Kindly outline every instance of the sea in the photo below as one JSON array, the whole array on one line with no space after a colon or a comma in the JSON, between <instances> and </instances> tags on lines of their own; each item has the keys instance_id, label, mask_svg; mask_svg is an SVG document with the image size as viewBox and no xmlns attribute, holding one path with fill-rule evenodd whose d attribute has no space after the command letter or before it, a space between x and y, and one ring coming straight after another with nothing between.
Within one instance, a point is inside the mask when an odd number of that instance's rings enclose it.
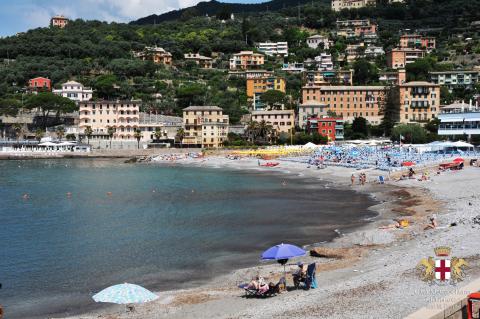
<instances>
[{"instance_id":1,"label":"sea","mask_svg":"<svg viewBox=\"0 0 480 319\"><path fill-rule=\"evenodd\" d=\"M211 168L188 167L171 164L126 164L119 160L95 159L57 159L43 160L0 161L0 303L4 308L6 319L25 318L41 318L61 314L66 316L103 306L93 302L92 295L109 286L127 282L141 285L153 291L188 288L206 282L216 276L227 274L236 269L258 265L262 251L278 243L292 243L300 246L332 240L341 232L348 232L368 222L376 214L367 208L375 203L368 196L345 189L329 187L322 181L281 174Z\"/></svg>"}]
</instances>

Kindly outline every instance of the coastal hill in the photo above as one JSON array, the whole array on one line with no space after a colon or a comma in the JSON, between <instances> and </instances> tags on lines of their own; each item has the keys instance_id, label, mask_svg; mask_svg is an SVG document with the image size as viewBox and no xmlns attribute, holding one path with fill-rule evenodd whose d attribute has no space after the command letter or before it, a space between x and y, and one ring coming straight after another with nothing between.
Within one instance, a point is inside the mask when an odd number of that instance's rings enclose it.
<instances>
[{"instance_id":1,"label":"coastal hill","mask_svg":"<svg viewBox=\"0 0 480 319\"><path fill-rule=\"evenodd\" d=\"M289 7L302 5L313 1L310 0L274 0L256 4L223 3L215 0L213 0L206 2L201 2L194 6L178 10L174 10L163 14L158 15L154 14L131 22L130 24L138 25L155 24L167 21L172 21L180 19L189 15L198 16L206 16L204 15L212 16L220 13L227 14L233 13L234 14L256 12L277 11ZM327 6L331 2L328 0L322 0Z\"/></svg>"}]
</instances>

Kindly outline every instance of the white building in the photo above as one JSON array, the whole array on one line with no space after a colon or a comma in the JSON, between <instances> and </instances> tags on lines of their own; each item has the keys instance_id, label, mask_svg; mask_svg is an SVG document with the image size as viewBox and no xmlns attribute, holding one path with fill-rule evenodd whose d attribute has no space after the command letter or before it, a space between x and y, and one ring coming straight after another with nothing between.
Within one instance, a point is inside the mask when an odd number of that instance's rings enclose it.
<instances>
[{"instance_id":1,"label":"white building","mask_svg":"<svg viewBox=\"0 0 480 319\"><path fill-rule=\"evenodd\" d=\"M76 102L88 101L92 99L93 95L93 90L90 88L86 88L80 83L74 81L70 81L62 84L62 89L53 90L53 93L70 99Z\"/></svg>"},{"instance_id":2,"label":"white building","mask_svg":"<svg viewBox=\"0 0 480 319\"><path fill-rule=\"evenodd\" d=\"M325 53L321 53L321 55L315 57L314 60L308 59L303 63L307 66L315 66L317 70L322 71L332 71L334 68L331 54Z\"/></svg>"},{"instance_id":3,"label":"white building","mask_svg":"<svg viewBox=\"0 0 480 319\"><path fill-rule=\"evenodd\" d=\"M480 135L480 108L471 104L459 103L455 103L441 108L441 112L438 116L440 123L438 131L438 135L442 136L459 137L467 136L469 138L474 135Z\"/></svg>"},{"instance_id":4,"label":"white building","mask_svg":"<svg viewBox=\"0 0 480 319\"><path fill-rule=\"evenodd\" d=\"M274 43L270 42L265 42L261 43L257 43L257 49L261 52L262 52L268 56L288 56L288 42L278 42Z\"/></svg>"},{"instance_id":5,"label":"white building","mask_svg":"<svg viewBox=\"0 0 480 319\"><path fill-rule=\"evenodd\" d=\"M328 50L330 48L330 44L328 39L329 38L321 35L314 35L307 38L306 42L309 48L316 49L321 45L319 44L323 44L323 48L324 50Z\"/></svg>"},{"instance_id":6,"label":"white building","mask_svg":"<svg viewBox=\"0 0 480 319\"><path fill-rule=\"evenodd\" d=\"M383 48L382 47L372 46L368 46L365 50L365 52L364 52L367 57L375 57L383 55L385 55L385 52Z\"/></svg>"}]
</instances>

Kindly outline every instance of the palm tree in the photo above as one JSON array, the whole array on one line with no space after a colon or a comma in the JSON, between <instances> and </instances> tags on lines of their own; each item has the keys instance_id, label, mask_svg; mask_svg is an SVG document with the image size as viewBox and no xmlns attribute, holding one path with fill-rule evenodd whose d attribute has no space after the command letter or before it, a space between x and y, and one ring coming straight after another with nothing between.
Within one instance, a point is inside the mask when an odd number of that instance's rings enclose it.
<instances>
[{"instance_id":1,"label":"palm tree","mask_svg":"<svg viewBox=\"0 0 480 319\"><path fill-rule=\"evenodd\" d=\"M156 141L160 140L160 138L161 138L163 134L160 128L157 127L155 130L154 134Z\"/></svg>"},{"instance_id":2,"label":"palm tree","mask_svg":"<svg viewBox=\"0 0 480 319\"><path fill-rule=\"evenodd\" d=\"M12 129L14 130L16 136L17 142L18 142L20 138L23 134L24 130L23 129L23 125L19 123L15 123L12 125Z\"/></svg>"},{"instance_id":3,"label":"palm tree","mask_svg":"<svg viewBox=\"0 0 480 319\"><path fill-rule=\"evenodd\" d=\"M248 138L251 143L255 143L257 137L259 132L259 127L258 122L252 121L250 121L248 125L246 130L246 134Z\"/></svg>"},{"instance_id":4,"label":"palm tree","mask_svg":"<svg viewBox=\"0 0 480 319\"><path fill-rule=\"evenodd\" d=\"M112 142L113 136L115 132L116 131L114 127L110 127L110 125L107 130L108 136L109 134L110 144L110 150L112 147Z\"/></svg>"},{"instance_id":5,"label":"palm tree","mask_svg":"<svg viewBox=\"0 0 480 319\"><path fill-rule=\"evenodd\" d=\"M142 133L139 129L135 130L134 135L134 136L137 140L137 147L139 150L140 146L140 141L142 137Z\"/></svg>"},{"instance_id":6,"label":"palm tree","mask_svg":"<svg viewBox=\"0 0 480 319\"><path fill-rule=\"evenodd\" d=\"M61 141L65 134L65 130L63 126L58 126L56 130L56 134L60 141Z\"/></svg>"},{"instance_id":7,"label":"palm tree","mask_svg":"<svg viewBox=\"0 0 480 319\"><path fill-rule=\"evenodd\" d=\"M177 131L175 138L177 140L178 140L182 148L183 144L183 139L185 135L185 130L183 128L179 128Z\"/></svg>"},{"instance_id":8,"label":"palm tree","mask_svg":"<svg viewBox=\"0 0 480 319\"><path fill-rule=\"evenodd\" d=\"M263 120L259 123L258 124L258 134L264 141L269 142L273 130L273 126L267 123L265 123L267 122Z\"/></svg>"},{"instance_id":9,"label":"palm tree","mask_svg":"<svg viewBox=\"0 0 480 319\"><path fill-rule=\"evenodd\" d=\"M39 128L35 131L35 136L36 140L40 142L42 138L43 138L45 133L44 133L43 129Z\"/></svg>"},{"instance_id":10,"label":"palm tree","mask_svg":"<svg viewBox=\"0 0 480 319\"><path fill-rule=\"evenodd\" d=\"M93 135L93 131L91 127L90 126L86 126L85 131L84 129L84 133L87 137L87 142L89 145L89 141L92 135Z\"/></svg>"}]
</instances>

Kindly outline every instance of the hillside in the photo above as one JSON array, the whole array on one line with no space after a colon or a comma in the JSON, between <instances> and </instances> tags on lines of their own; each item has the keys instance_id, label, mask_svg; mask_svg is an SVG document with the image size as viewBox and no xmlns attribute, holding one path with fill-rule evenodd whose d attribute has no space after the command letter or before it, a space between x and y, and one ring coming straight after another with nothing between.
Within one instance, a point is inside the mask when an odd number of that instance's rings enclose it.
<instances>
[{"instance_id":1,"label":"hillside","mask_svg":"<svg viewBox=\"0 0 480 319\"><path fill-rule=\"evenodd\" d=\"M207 2L201 2L194 6L172 11L158 15L154 14L131 22L130 24L138 25L155 24L167 21L179 20L183 17L190 16L213 16L219 14L219 13L227 16L231 13L237 14L242 13L276 11L289 7L301 5L311 2L311 0L298 0L294 1L288 0L274 0L256 4L246 4L224 3L214 0ZM328 0L322 1L328 4Z\"/></svg>"}]
</instances>

